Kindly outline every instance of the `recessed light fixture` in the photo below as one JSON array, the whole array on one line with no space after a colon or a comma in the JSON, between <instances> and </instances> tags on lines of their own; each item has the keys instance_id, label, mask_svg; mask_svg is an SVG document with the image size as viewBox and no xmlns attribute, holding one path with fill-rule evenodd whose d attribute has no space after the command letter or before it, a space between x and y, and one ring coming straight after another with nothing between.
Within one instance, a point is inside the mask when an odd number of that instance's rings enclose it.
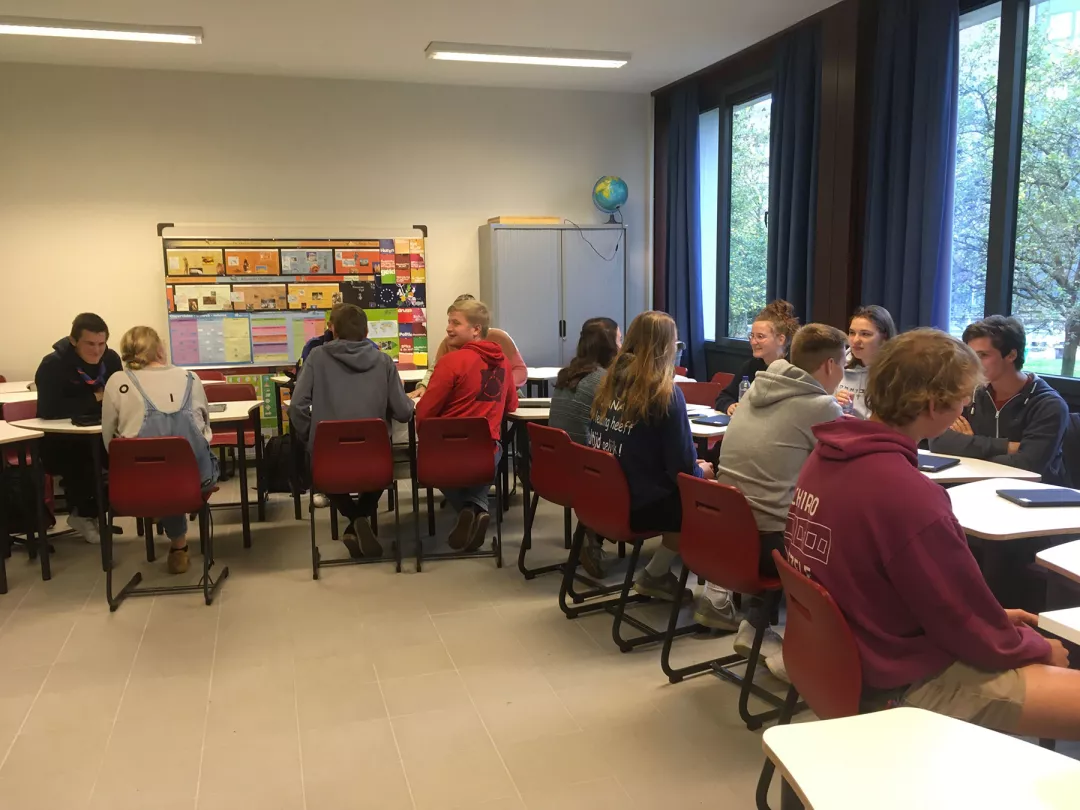
<instances>
[{"instance_id":1,"label":"recessed light fixture","mask_svg":"<svg viewBox=\"0 0 1080 810\"><path fill-rule=\"evenodd\" d=\"M623 67L629 60L631 54L611 52L564 50L440 42L431 42L425 52L428 58L438 60L571 67L607 68L611 69Z\"/></svg>"},{"instance_id":2,"label":"recessed light fixture","mask_svg":"<svg viewBox=\"0 0 1080 810\"><path fill-rule=\"evenodd\" d=\"M148 42L201 45L203 37L203 29L194 27L164 26L152 26L42 18L0 16L0 34Z\"/></svg>"}]
</instances>

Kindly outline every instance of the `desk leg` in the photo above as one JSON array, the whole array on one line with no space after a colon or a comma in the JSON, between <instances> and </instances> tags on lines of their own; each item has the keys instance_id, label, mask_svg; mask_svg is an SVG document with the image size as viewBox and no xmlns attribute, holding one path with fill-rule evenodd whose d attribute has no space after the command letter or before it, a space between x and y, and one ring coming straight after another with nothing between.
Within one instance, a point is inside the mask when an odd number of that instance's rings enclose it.
<instances>
[{"instance_id":1,"label":"desk leg","mask_svg":"<svg viewBox=\"0 0 1080 810\"><path fill-rule=\"evenodd\" d=\"M93 434L88 437L91 445L92 453L92 461L94 466L95 490L98 508L99 535L101 540L102 570L108 572L112 567L111 544L111 532L107 540L107 535L110 531L107 518L107 505L103 479L104 474L101 457L102 447L102 438L100 434Z\"/></svg>"},{"instance_id":2,"label":"desk leg","mask_svg":"<svg viewBox=\"0 0 1080 810\"><path fill-rule=\"evenodd\" d=\"M265 521L265 493L263 477L263 438L261 428L261 414L257 409L252 417L254 432L256 471L257 511L257 519L261 522Z\"/></svg>"},{"instance_id":3,"label":"desk leg","mask_svg":"<svg viewBox=\"0 0 1080 810\"><path fill-rule=\"evenodd\" d=\"M418 573L422 571L422 542L419 527L420 523L419 508L419 486L417 474L417 446L415 420L411 418L408 424L409 448L409 459L411 483L414 531L414 550L416 561L416 569Z\"/></svg>"},{"instance_id":4,"label":"desk leg","mask_svg":"<svg viewBox=\"0 0 1080 810\"><path fill-rule=\"evenodd\" d=\"M47 528L45 497L45 475L36 446L32 443L29 448L33 486L38 542L37 546L41 567L41 573L43 581L49 581L51 577L50 547Z\"/></svg>"},{"instance_id":5,"label":"desk leg","mask_svg":"<svg viewBox=\"0 0 1080 810\"><path fill-rule=\"evenodd\" d=\"M515 444L520 457L521 465L520 476L522 484L524 521L525 531L523 536L522 545L525 549L531 548L531 539L532 521L530 517L531 491L531 447L526 424L525 429L517 431Z\"/></svg>"},{"instance_id":6,"label":"desk leg","mask_svg":"<svg viewBox=\"0 0 1080 810\"><path fill-rule=\"evenodd\" d=\"M245 423L240 423L237 427L237 461L239 469L240 485L240 498L242 522L243 548L251 548L251 541L247 473L246 451L244 444L244 437Z\"/></svg>"}]
</instances>

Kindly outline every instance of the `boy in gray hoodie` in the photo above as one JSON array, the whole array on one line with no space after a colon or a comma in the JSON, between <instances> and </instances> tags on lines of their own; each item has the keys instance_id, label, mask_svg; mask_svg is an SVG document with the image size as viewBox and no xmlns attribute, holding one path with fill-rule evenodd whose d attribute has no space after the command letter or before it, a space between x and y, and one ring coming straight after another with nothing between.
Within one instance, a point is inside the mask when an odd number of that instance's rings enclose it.
<instances>
[{"instance_id":1,"label":"boy in gray hoodie","mask_svg":"<svg viewBox=\"0 0 1080 810\"><path fill-rule=\"evenodd\" d=\"M755 517L761 541L760 570L763 576L776 577L776 570L771 555L772 549L784 549L784 531L798 476L816 443L812 430L815 425L841 418L843 413L834 395L844 375L846 337L840 330L814 322L799 329L791 344L790 361L779 359L757 375L741 407L736 410L725 433L716 470L716 482L733 486L743 493ZM736 613L728 591L708 583L695 609L695 621L719 629L736 629ZM746 620L739 623L734 648L740 654L749 656L756 628L768 625L769 617L763 599L747 598ZM780 636L768 629L760 651L773 674L787 680L782 661Z\"/></svg>"},{"instance_id":2,"label":"boy in gray hoodie","mask_svg":"<svg viewBox=\"0 0 1080 810\"><path fill-rule=\"evenodd\" d=\"M356 305L346 304L333 310L331 324L336 339L315 348L308 357L297 381L289 411L289 419L297 439L305 442L310 455L314 447L315 433L321 421L392 417L397 422L408 422L413 414L413 401L406 396L395 362L367 339L368 327L366 314ZM362 493L356 498L348 494L328 494L331 504L351 522L341 537L353 558L382 556L382 549L366 519L377 506L381 492Z\"/></svg>"}]
</instances>

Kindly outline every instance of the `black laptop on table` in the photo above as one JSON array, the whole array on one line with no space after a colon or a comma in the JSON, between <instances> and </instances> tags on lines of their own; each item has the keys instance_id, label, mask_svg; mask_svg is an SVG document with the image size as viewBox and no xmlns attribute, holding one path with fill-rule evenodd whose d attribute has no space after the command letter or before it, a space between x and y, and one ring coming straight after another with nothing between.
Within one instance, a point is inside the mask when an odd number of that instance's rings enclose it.
<instances>
[{"instance_id":1,"label":"black laptop on table","mask_svg":"<svg viewBox=\"0 0 1080 810\"><path fill-rule=\"evenodd\" d=\"M923 472L932 473L939 472L957 465L960 463L960 459L933 455L928 453L918 452L918 469Z\"/></svg>"},{"instance_id":2,"label":"black laptop on table","mask_svg":"<svg viewBox=\"0 0 1080 810\"><path fill-rule=\"evenodd\" d=\"M1007 489L997 490L996 495L1023 507L1047 507L1064 506L1073 507L1080 506L1080 492L1072 489L1057 487L1050 488L1016 489Z\"/></svg>"}]
</instances>

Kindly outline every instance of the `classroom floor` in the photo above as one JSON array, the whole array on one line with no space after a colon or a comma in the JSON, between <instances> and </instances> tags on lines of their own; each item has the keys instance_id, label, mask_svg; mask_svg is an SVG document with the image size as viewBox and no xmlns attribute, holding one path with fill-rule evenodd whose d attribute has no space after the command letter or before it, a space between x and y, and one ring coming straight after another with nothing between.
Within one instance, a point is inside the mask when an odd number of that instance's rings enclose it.
<instances>
[{"instance_id":1,"label":"classroom floor","mask_svg":"<svg viewBox=\"0 0 1080 810\"><path fill-rule=\"evenodd\" d=\"M567 621L557 607L555 574L525 582L514 566L523 522L518 497L506 523L505 568L497 570L493 560L429 561L422 573L394 573L392 564L324 569L318 583L311 580L307 524L294 521L287 497L275 495L265 524L253 524L253 549L242 550L237 512L215 512L219 564L232 568L218 600L208 609L196 594L130 599L113 615L107 611L98 549L71 538L58 538L53 581L44 584L22 554L9 561L10 594L0 597L0 808L37 808L331 810L365 808L527 810L677 806L751 807L762 758L760 733L748 732L737 716L737 689L708 675L670 686L660 670L656 646L621 655L610 640L611 617L600 615ZM562 558L560 509L542 506L534 539L536 565ZM677 663L730 652L730 636L677 641ZM145 571L165 564L147 564L129 523L118 547L124 574L140 561ZM329 537L327 512L321 511L320 542L325 557L345 554ZM225 485L220 497L235 500L235 483ZM449 515L440 512L440 531L445 532ZM780 688L766 673L760 682Z\"/></svg>"}]
</instances>

